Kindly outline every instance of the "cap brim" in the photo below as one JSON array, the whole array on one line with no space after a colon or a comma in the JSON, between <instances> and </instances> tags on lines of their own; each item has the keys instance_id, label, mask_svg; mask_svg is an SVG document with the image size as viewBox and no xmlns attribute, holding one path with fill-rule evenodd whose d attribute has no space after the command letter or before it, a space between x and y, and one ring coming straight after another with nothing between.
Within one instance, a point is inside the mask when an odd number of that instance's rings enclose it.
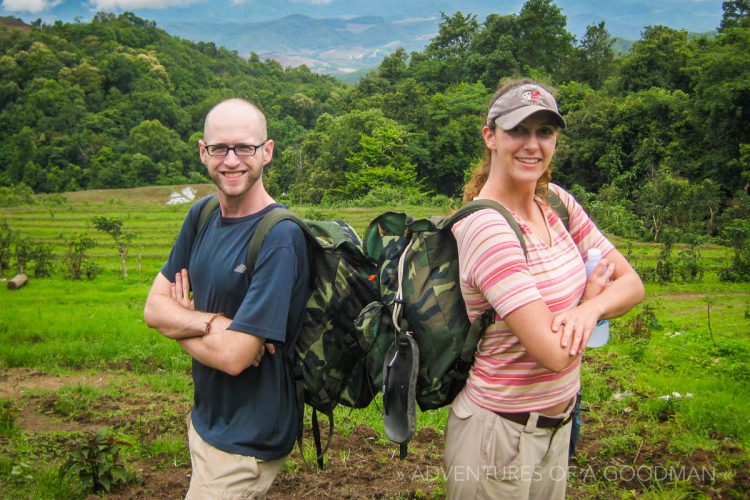
<instances>
[{"instance_id":1,"label":"cap brim","mask_svg":"<svg viewBox=\"0 0 750 500\"><path fill-rule=\"evenodd\" d=\"M495 123L503 130L511 130L531 115L542 112L548 113L555 121L560 128L566 128L566 123L560 114L546 107L538 106L525 106L516 110L501 116L495 119Z\"/></svg>"}]
</instances>

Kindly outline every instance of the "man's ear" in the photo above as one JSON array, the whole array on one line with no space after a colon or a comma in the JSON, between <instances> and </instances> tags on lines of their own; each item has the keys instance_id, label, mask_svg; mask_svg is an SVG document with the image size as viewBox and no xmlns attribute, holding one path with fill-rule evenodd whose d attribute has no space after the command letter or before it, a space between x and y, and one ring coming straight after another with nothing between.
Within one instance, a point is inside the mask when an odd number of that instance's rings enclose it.
<instances>
[{"instance_id":1,"label":"man's ear","mask_svg":"<svg viewBox=\"0 0 750 500\"><path fill-rule=\"evenodd\" d=\"M207 165L208 157L207 150L206 152L205 142L201 139L198 140L199 154L201 161L204 165Z\"/></svg>"},{"instance_id":2,"label":"man's ear","mask_svg":"<svg viewBox=\"0 0 750 500\"><path fill-rule=\"evenodd\" d=\"M263 146L264 160L264 166L268 164L272 160L275 143L272 139L268 139Z\"/></svg>"}]
</instances>

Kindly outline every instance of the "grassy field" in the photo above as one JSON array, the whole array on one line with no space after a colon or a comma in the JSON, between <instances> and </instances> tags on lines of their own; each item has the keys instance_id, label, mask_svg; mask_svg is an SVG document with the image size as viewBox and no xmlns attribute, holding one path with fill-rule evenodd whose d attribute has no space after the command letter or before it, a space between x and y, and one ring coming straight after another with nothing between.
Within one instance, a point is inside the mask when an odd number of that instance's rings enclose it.
<instances>
[{"instance_id":1,"label":"grassy field","mask_svg":"<svg viewBox=\"0 0 750 500\"><path fill-rule=\"evenodd\" d=\"M60 481L57 471L76 448L75 439L104 426L125 443L121 453L130 480L126 488L114 493L115 498L176 498L184 495L189 479L189 458L185 442L184 417L191 404L190 360L177 345L145 327L141 312L150 283L166 258L188 206L165 206L172 189L163 187L134 190L95 191L69 194L67 202L0 209L0 218L29 240L50 244L58 256L64 252L66 239L85 232L99 243L88 254L104 271L93 280L74 281L63 277L61 262L52 278L33 278L20 290L0 290L0 498L77 498L78 483L71 474ZM569 496L609 498L748 498L750 488L750 285L719 283L716 271L731 256L728 249L717 246L701 247L705 276L701 282L663 285L647 284L647 301L625 317L612 321L612 341L605 348L587 351L583 367L584 433L570 470ZM444 492L441 459L445 410L419 414L417 435L406 461L398 461L397 448L384 439L378 400L365 410L337 409L337 432L324 471L314 469L309 442L303 457L295 450L273 490L272 498L322 496L358 498L441 497ZM111 236L94 230L90 220L99 214L122 219L124 231L136 233L129 252L128 278L121 277L119 256ZM299 213L347 220L361 233L374 216L393 207L351 208L291 207ZM660 247L632 242L632 257L640 265L654 265ZM445 213L445 209L430 207L401 207L416 216ZM631 243L614 239L624 254ZM210 186L196 186L199 196L210 191ZM16 273L9 271L0 278L9 279Z\"/></svg>"}]
</instances>

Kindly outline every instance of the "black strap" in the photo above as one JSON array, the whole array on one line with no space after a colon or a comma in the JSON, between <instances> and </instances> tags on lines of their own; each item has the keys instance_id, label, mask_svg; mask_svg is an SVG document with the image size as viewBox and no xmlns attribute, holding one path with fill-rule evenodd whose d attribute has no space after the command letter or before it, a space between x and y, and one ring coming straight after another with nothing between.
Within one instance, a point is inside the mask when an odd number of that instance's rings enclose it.
<instances>
[{"instance_id":1,"label":"black strap","mask_svg":"<svg viewBox=\"0 0 750 500\"><path fill-rule=\"evenodd\" d=\"M490 208L500 213L506 220L516 235L522 248L524 255L527 255L527 248L522 231L518 223L512 215L509 210L499 203L493 200L485 199L480 199L468 203L464 205L451 215L444 228L449 230L453 225L468 215L480 209Z\"/></svg>"},{"instance_id":2,"label":"black strap","mask_svg":"<svg viewBox=\"0 0 750 500\"><path fill-rule=\"evenodd\" d=\"M399 454L399 458L402 460L406 458L408 454L408 440L407 442L401 443L400 442L399 449L400 453Z\"/></svg>"},{"instance_id":3,"label":"black strap","mask_svg":"<svg viewBox=\"0 0 750 500\"><path fill-rule=\"evenodd\" d=\"M320 429L319 424L317 416L317 411L313 406L312 415L312 431L316 449L317 457L317 462L320 469L324 468L323 451L321 446L321 442Z\"/></svg>"},{"instance_id":4,"label":"black strap","mask_svg":"<svg viewBox=\"0 0 750 500\"><path fill-rule=\"evenodd\" d=\"M468 215L478 210L488 208L494 209L504 217L516 235L522 248L524 255L527 256L527 248L522 231L518 223L507 208L493 200L485 199L478 199L465 204L454 213L444 227L444 229L449 229L456 223ZM547 189L545 195L545 199L548 204L558 215L567 230L569 227L569 212L562 200L554 191Z\"/></svg>"},{"instance_id":5,"label":"black strap","mask_svg":"<svg viewBox=\"0 0 750 500\"><path fill-rule=\"evenodd\" d=\"M216 195L211 196L201 208L196 226L196 235L200 234L200 233L207 224L211 218L214 212L219 206L219 201Z\"/></svg>"},{"instance_id":6,"label":"black strap","mask_svg":"<svg viewBox=\"0 0 750 500\"><path fill-rule=\"evenodd\" d=\"M312 416L312 431L316 449L318 467L323 470L324 466L324 456L330 447L332 442L334 427L334 419L333 412L320 412L328 417L329 425L327 441L325 447L322 447L320 428L318 420L318 412L315 407L313 407Z\"/></svg>"}]
</instances>

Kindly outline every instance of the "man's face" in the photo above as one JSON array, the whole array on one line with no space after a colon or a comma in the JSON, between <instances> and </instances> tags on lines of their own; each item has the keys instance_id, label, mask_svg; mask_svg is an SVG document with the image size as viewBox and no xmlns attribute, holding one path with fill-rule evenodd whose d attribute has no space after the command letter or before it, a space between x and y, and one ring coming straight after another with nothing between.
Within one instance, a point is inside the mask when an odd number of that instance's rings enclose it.
<instances>
[{"instance_id":1,"label":"man's face","mask_svg":"<svg viewBox=\"0 0 750 500\"><path fill-rule=\"evenodd\" d=\"M206 125L205 138L199 142L201 160L206 165L209 175L222 193L229 199L242 198L252 193L255 186L262 186L262 177L263 167L272 159L274 141L267 141L258 116L254 110L245 106L226 104L213 110ZM253 156L238 156L233 149L223 156L209 154L206 145L215 145L235 146L244 145L259 145L265 143L257 148Z\"/></svg>"}]
</instances>

